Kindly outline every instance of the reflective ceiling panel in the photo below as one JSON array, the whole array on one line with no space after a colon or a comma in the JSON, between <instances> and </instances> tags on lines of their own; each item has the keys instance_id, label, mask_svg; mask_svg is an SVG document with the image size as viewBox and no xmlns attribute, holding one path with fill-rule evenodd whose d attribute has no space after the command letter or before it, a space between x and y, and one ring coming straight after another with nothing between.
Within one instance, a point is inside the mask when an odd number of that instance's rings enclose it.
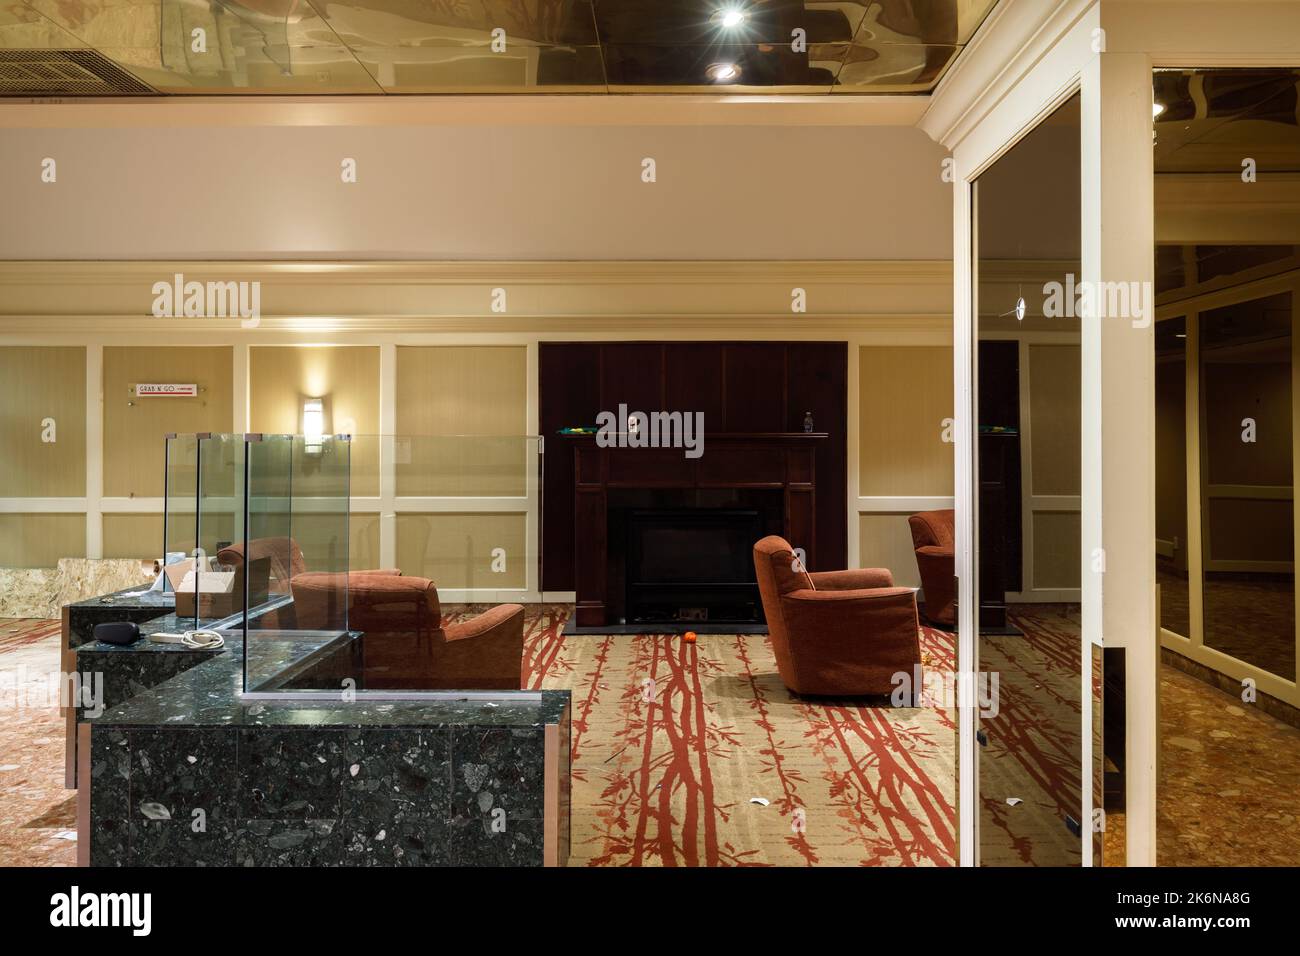
<instances>
[{"instance_id":1,"label":"reflective ceiling panel","mask_svg":"<svg viewBox=\"0 0 1300 956\"><path fill-rule=\"evenodd\" d=\"M806 94L929 92L997 0L0 0L0 49L45 50L90 47L162 94L545 93L709 92Z\"/></svg>"},{"instance_id":2,"label":"reflective ceiling panel","mask_svg":"<svg viewBox=\"0 0 1300 956\"><path fill-rule=\"evenodd\" d=\"M76 37L41 15L21 0L0 0L0 50L26 50L77 49L85 46Z\"/></svg>"},{"instance_id":3,"label":"reflective ceiling panel","mask_svg":"<svg viewBox=\"0 0 1300 956\"><path fill-rule=\"evenodd\" d=\"M1154 99L1156 104L1154 160L1158 173L1241 173L1243 158L1252 158L1261 172L1300 172L1300 69L1264 70L1162 71L1155 74Z\"/></svg>"}]
</instances>

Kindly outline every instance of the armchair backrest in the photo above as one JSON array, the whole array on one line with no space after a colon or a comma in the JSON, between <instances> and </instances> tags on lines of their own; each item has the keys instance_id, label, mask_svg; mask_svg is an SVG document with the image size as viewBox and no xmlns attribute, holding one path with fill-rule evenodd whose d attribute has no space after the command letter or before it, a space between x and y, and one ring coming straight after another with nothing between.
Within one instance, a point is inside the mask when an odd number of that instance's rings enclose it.
<instances>
[{"instance_id":1,"label":"armchair backrest","mask_svg":"<svg viewBox=\"0 0 1300 956\"><path fill-rule=\"evenodd\" d=\"M790 544L782 536L770 535L756 543L753 550L755 570L772 646L781 673L791 673L793 665L790 649L790 637L781 602L782 595L801 589L813 589L814 585L806 570L795 570L795 554Z\"/></svg>"},{"instance_id":2,"label":"armchair backrest","mask_svg":"<svg viewBox=\"0 0 1300 956\"><path fill-rule=\"evenodd\" d=\"M270 579L272 590L276 593L289 593L292 579L307 570L302 550L292 537L279 536L252 539L248 544L248 561L254 561L263 558L270 558ZM219 563L233 565L242 575L245 555L245 546L243 542L237 542L220 549L217 556Z\"/></svg>"},{"instance_id":3,"label":"armchair backrest","mask_svg":"<svg viewBox=\"0 0 1300 956\"><path fill-rule=\"evenodd\" d=\"M952 548L954 541L955 511L950 509L917 513L908 518L915 548L934 546Z\"/></svg>"}]
</instances>

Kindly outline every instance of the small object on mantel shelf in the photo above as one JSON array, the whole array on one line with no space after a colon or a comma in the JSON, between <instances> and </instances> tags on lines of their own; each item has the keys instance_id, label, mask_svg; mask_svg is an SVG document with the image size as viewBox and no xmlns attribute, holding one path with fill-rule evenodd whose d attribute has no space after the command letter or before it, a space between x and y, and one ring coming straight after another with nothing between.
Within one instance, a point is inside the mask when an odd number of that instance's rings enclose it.
<instances>
[{"instance_id":1,"label":"small object on mantel shelf","mask_svg":"<svg viewBox=\"0 0 1300 956\"><path fill-rule=\"evenodd\" d=\"M811 412L806 410L803 422L803 432L810 434L814 432L814 420Z\"/></svg>"},{"instance_id":2,"label":"small object on mantel shelf","mask_svg":"<svg viewBox=\"0 0 1300 956\"><path fill-rule=\"evenodd\" d=\"M685 643L690 644L695 644L697 640L697 634L693 631L687 631L683 636Z\"/></svg>"}]
</instances>

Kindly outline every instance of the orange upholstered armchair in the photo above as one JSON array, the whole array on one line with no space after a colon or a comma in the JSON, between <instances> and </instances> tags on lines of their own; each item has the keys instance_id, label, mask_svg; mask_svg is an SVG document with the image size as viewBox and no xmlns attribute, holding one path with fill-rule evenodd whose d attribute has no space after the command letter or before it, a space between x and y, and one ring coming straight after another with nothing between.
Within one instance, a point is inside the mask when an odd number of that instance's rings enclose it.
<instances>
[{"instance_id":1,"label":"orange upholstered armchair","mask_svg":"<svg viewBox=\"0 0 1300 956\"><path fill-rule=\"evenodd\" d=\"M363 686L367 689L520 690L522 677L524 608L518 604L499 605L470 619L444 625L436 585L422 577L371 575L349 577L346 584L347 628L363 633ZM341 574L305 573L294 577L292 585L299 626L332 629L342 620L335 607L345 587Z\"/></svg>"},{"instance_id":2,"label":"orange upholstered armchair","mask_svg":"<svg viewBox=\"0 0 1300 956\"><path fill-rule=\"evenodd\" d=\"M218 550L217 559L220 564L234 568L236 593L242 595L246 559L249 564L265 558L269 563L269 579L267 583L271 594L292 594L292 580L308 571L302 550L294 538L285 535L250 539L246 549L243 541L229 544ZM297 627L294 606L288 605L264 613L257 618L259 628L276 629ZM401 576L401 570L391 569L357 570L349 572L349 582L364 575Z\"/></svg>"},{"instance_id":3,"label":"orange upholstered armchair","mask_svg":"<svg viewBox=\"0 0 1300 956\"><path fill-rule=\"evenodd\" d=\"M908 517L924 596L925 617L931 622L949 628L955 626L954 523L954 511L950 509L918 513Z\"/></svg>"},{"instance_id":4,"label":"orange upholstered armchair","mask_svg":"<svg viewBox=\"0 0 1300 956\"><path fill-rule=\"evenodd\" d=\"M797 694L843 696L890 694L897 685L893 676L902 671L910 676L920 660L919 631L914 589L893 586L892 574L886 569L862 569L810 573L795 565L795 556L789 543L779 536L768 536L754 545L754 560L760 592L780 676L786 686Z\"/></svg>"}]
</instances>

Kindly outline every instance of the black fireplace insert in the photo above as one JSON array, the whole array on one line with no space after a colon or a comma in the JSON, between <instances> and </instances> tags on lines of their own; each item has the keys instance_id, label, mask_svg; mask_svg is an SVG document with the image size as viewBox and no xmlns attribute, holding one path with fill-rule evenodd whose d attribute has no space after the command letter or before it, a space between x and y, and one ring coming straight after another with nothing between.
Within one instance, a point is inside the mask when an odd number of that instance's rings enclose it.
<instances>
[{"instance_id":1,"label":"black fireplace insert","mask_svg":"<svg viewBox=\"0 0 1300 956\"><path fill-rule=\"evenodd\" d=\"M628 623L763 623L763 617L752 557L753 544L764 536L765 519L757 509L701 508L630 509L627 513L626 548L626 606Z\"/></svg>"}]
</instances>

